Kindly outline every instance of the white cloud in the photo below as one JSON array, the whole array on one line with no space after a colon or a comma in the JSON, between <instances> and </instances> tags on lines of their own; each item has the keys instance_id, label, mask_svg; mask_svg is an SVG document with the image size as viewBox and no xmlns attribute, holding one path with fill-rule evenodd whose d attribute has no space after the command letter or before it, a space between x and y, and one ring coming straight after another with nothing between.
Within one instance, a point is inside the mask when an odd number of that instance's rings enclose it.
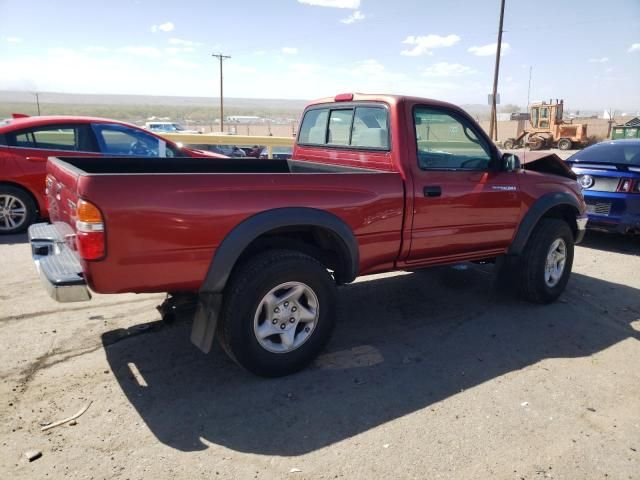
<instances>
[{"instance_id":1,"label":"white cloud","mask_svg":"<svg viewBox=\"0 0 640 480\"><path fill-rule=\"evenodd\" d=\"M608 57L603 57L599 58L591 58L588 60L590 64L591 63L605 63L609 61Z\"/></svg>"},{"instance_id":2,"label":"white cloud","mask_svg":"<svg viewBox=\"0 0 640 480\"><path fill-rule=\"evenodd\" d=\"M171 22L167 22L157 25L152 25L151 28L151 32L155 33L156 32L160 31L167 32L173 31L175 29L175 25Z\"/></svg>"},{"instance_id":3,"label":"white cloud","mask_svg":"<svg viewBox=\"0 0 640 480\"><path fill-rule=\"evenodd\" d=\"M640 43L635 43L631 45L627 51L630 53L632 52L639 51L640 51Z\"/></svg>"},{"instance_id":4,"label":"white cloud","mask_svg":"<svg viewBox=\"0 0 640 480\"><path fill-rule=\"evenodd\" d=\"M193 69L198 68L201 66L197 64L192 62L189 62L179 58L172 58L168 60L167 60L166 64L171 67L174 67L184 69Z\"/></svg>"},{"instance_id":5,"label":"white cloud","mask_svg":"<svg viewBox=\"0 0 640 480\"><path fill-rule=\"evenodd\" d=\"M476 73L476 71L470 67L455 63L439 62L427 68L422 73L422 75L428 77L456 77Z\"/></svg>"},{"instance_id":6,"label":"white cloud","mask_svg":"<svg viewBox=\"0 0 640 480\"><path fill-rule=\"evenodd\" d=\"M252 66L247 66L232 62L226 63L224 69L225 75L230 76L234 74L244 75L249 74L253 74L257 73L257 69Z\"/></svg>"},{"instance_id":7,"label":"white cloud","mask_svg":"<svg viewBox=\"0 0 640 480\"><path fill-rule=\"evenodd\" d=\"M320 67L318 65L305 63L296 63L289 66L289 72L302 76L314 74L319 71Z\"/></svg>"},{"instance_id":8,"label":"white cloud","mask_svg":"<svg viewBox=\"0 0 640 480\"><path fill-rule=\"evenodd\" d=\"M341 23L347 24L351 24L365 19L365 16L361 11L357 10L352 13L352 14L345 18L340 20Z\"/></svg>"},{"instance_id":9,"label":"white cloud","mask_svg":"<svg viewBox=\"0 0 640 480\"><path fill-rule=\"evenodd\" d=\"M171 38L167 41L172 45L176 45L186 47L197 47L202 46L202 43L183 39L177 38L173 37L175 38Z\"/></svg>"},{"instance_id":10,"label":"white cloud","mask_svg":"<svg viewBox=\"0 0 640 480\"><path fill-rule=\"evenodd\" d=\"M91 53L105 53L110 51L110 49L105 47L99 46L87 46L89 47L85 47L82 49L84 52Z\"/></svg>"},{"instance_id":11,"label":"white cloud","mask_svg":"<svg viewBox=\"0 0 640 480\"><path fill-rule=\"evenodd\" d=\"M252 53L252 54L258 56L262 56L266 54L268 52L265 50L257 50L253 52Z\"/></svg>"},{"instance_id":12,"label":"white cloud","mask_svg":"<svg viewBox=\"0 0 640 480\"><path fill-rule=\"evenodd\" d=\"M401 51L401 55L409 56L432 55L432 49L452 46L460 41L460 36L452 34L445 36L431 34L426 36L408 36L402 43L414 46L410 49Z\"/></svg>"},{"instance_id":13,"label":"white cloud","mask_svg":"<svg viewBox=\"0 0 640 480\"><path fill-rule=\"evenodd\" d=\"M18 37L6 37L5 41L6 40L9 43L20 43L22 42L22 38Z\"/></svg>"},{"instance_id":14,"label":"white cloud","mask_svg":"<svg viewBox=\"0 0 640 480\"><path fill-rule=\"evenodd\" d=\"M118 49L119 52L132 55L141 56L152 58L157 58L162 56L162 52L158 48L147 46L126 46Z\"/></svg>"},{"instance_id":15,"label":"white cloud","mask_svg":"<svg viewBox=\"0 0 640 480\"><path fill-rule=\"evenodd\" d=\"M477 56L487 56L496 55L497 43L494 43L481 46L473 46L468 49L468 52L472 53ZM501 50L501 56L509 52L511 48L508 43L503 42Z\"/></svg>"},{"instance_id":16,"label":"white cloud","mask_svg":"<svg viewBox=\"0 0 640 480\"><path fill-rule=\"evenodd\" d=\"M315 6L335 8L339 8L358 9L360 6L360 0L298 0L299 3L304 4Z\"/></svg>"},{"instance_id":17,"label":"white cloud","mask_svg":"<svg viewBox=\"0 0 640 480\"><path fill-rule=\"evenodd\" d=\"M176 55L180 53L189 53L194 51L195 49L192 47L168 47L164 49L167 54L172 55Z\"/></svg>"},{"instance_id":18,"label":"white cloud","mask_svg":"<svg viewBox=\"0 0 640 480\"><path fill-rule=\"evenodd\" d=\"M282 53L289 55L294 55L298 53L298 49L294 47L284 47L281 49Z\"/></svg>"}]
</instances>

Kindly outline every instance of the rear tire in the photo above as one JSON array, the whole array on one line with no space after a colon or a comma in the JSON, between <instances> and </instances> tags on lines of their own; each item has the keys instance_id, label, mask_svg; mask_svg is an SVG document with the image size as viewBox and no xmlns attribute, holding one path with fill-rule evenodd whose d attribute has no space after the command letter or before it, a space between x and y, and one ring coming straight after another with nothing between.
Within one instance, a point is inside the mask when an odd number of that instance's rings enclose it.
<instances>
[{"instance_id":1,"label":"rear tire","mask_svg":"<svg viewBox=\"0 0 640 480\"><path fill-rule=\"evenodd\" d=\"M312 257L293 250L268 250L250 259L238 267L232 276L225 292L225 297L217 334L221 346L235 362L255 374L268 377L278 377L298 371L313 361L330 339L335 320L335 303L336 291L335 282L325 267Z\"/></svg>"},{"instance_id":2,"label":"rear tire","mask_svg":"<svg viewBox=\"0 0 640 480\"><path fill-rule=\"evenodd\" d=\"M520 261L520 292L523 298L531 302L545 304L555 301L564 290L569 279L571 271L574 253L574 238L572 230L565 221L553 218L543 218L538 223L528 240Z\"/></svg>"},{"instance_id":3,"label":"rear tire","mask_svg":"<svg viewBox=\"0 0 640 480\"><path fill-rule=\"evenodd\" d=\"M571 139L563 138L559 140L557 144L559 149L565 151L571 149L572 145Z\"/></svg>"},{"instance_id":4,"label":"rear tire","mask_svg":"<svg viewBox=\"0 0 640 480\"><path fill-rule=\"evenodd\" d=\"M0 234L16 234L25 231L35 220L37 216L37 209L35 203L29 194L23 189L9 185L2 185L0 188Z\"/></svg>"}]
</instances>

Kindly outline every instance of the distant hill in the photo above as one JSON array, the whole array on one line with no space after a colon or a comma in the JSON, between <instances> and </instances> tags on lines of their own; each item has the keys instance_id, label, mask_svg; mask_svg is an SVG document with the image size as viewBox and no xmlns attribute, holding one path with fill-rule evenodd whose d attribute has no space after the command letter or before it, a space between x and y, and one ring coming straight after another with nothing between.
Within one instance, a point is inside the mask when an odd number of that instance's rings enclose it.
<instances>
[{"instance_id":1,"label":"distant hill","mask_svg":"<svg viewBox=\"0 0 640 480\"><path fill-rule=\"evenodd\" d=\"M41 104L90 105L108 105L129 106L133 105L198 107L219 105L219 97L197 97L163 96L125 95L97 94L75 94L51 92L39 92L39 100ZM283 110L302 110L308 100L266 99L257 99L225 97L224 101L225 107L261 110L270 110L274 109ZM36 101L33 92L16 91L0 91L0 103L32 103Z\"/></svg>"}]
</instances>

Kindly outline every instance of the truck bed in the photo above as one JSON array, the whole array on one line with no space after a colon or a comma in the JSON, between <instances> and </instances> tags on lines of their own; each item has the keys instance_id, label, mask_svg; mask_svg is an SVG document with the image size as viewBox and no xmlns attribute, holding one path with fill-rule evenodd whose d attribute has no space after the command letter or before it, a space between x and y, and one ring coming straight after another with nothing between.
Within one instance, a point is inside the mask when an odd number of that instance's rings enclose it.
<instances>
[{"instance_id":1,"label":"truck bed","mask_svg":"<svg viewBox=\"0 0 640 480\"><path fill-rule=\"evenodd\" d=\"M52 222L67 236L75 227L74 209L80 197L100 207L105 222L106 254L103 260L82 262L88 285L97 293L195 291L200 288L217 247L233 228L258 213L290 207L320 210L331 213L343 220L352 229L360 249L359 270L362 274L392 268L400 251L405 197L403 181L399 173L353 167L288 160L168 158L76 158L50 158L48 163L49 201Z\"/></svg>"},{"instance_id":2,"label":"truck bed","mask_svg":"<svg viewBox=\"0 0 640 480\"><path fill-rule=\"evenodd\" d=\"M381 171L372 169L303 161L275 159L235 158L225 159L193 158L121 157L59 157L57 161L66 163L70 169L79 175L114 175L183 173L187 174L228 173L382 173Z\"/></svg>"}]
</instances>

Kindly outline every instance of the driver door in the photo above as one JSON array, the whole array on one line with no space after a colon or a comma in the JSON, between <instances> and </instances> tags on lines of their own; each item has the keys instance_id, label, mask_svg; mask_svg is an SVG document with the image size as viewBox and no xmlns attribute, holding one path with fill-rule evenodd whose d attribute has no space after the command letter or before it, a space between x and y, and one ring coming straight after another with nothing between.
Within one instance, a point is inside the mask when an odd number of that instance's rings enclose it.
<instances>
[{"instance_id":1,"label":"driver door","mask_svg":"<svg viewBox=\"0 0 640 480\"><path fill-rule=\"evenodd\" d=\"M421 264L448 258L463 260L488 256L506 248L513 237L520 214L520 195L516 172L502 172L490 170L491 152L485 136L478 132L475 125L459 113L436 107L416 106L412 112L416 137L416 158L410 159L414 180L414 212L409 256L406 263Z\"/></svg>"}]
</instances>

